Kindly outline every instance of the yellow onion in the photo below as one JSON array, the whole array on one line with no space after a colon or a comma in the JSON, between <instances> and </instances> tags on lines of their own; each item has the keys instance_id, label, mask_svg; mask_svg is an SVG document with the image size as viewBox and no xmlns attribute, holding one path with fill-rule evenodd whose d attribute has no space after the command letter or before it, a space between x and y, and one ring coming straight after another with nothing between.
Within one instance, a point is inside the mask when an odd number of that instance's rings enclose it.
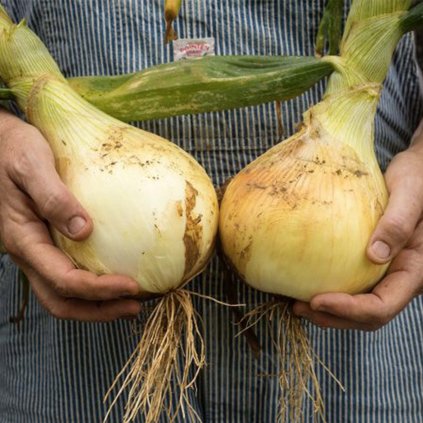
<instances>
[{"instance_id":1,"label":"yellow onion","mask_svg":"<svg viewBox=\"0 0 423 423\"><path fill-rule=\"evenodd\" d=\"M148 293L164 293L178 287L203 270L212 251L217 230L218 212L216 195L212 183L201 166L188 154L167 140L119 121L106 115L83 100L64 83L53 78L45 78L38 81L30 93L26 108L28 120L40 129L48 141L54 153L57 169L63 181L87 210L94 222L94 230L87 240L80 242L71 241L53 229L52 231L56 244L69 255L78 267L87 269L97 274L112 273L126 274L137 280L142 290Z\"/></svg>"},{"instance_id":2,"label":"yellow onion","mask_svg":"<svg viewBox=\"0 0 423 423\"><path fill-rule=\"evenodd\" d=\"M134 277L145 293L165 293L182 285L203 270L212 252L217 231L218 213L216 193L211 181L204 170L194 158L172 143L158 136L122 122L102 112L83 99L70 87L42 42L22 23L14 25L3 9L0 9L0 77L12 91L30 123L40 130L48 142L54 154L58 173L65 184L87 210L93 220L94 228L89 238L81 242L71 241L52 228L52 234L57 245L80 267L98 274L119 273Z\"/></svg>"},{"instance_id":3,"label":"yellow onion","mask_svg":"<svg viewBox=\"0 0 423 423\"><path fill-rule=\"evenodd\" d=\"M412 3L408 0L355 0L352 5L339 48L340 55L322 58L333 64L336 70L329 79L328 86L322 101L305 112L301 129L289 139L274 147L239 172L227 186L221 205L220 222L220 235L224 252L238 274L250 285L260 290L307 301L317 294L331 292L343 292L353 294L367 291L379 281L388 266L372 263L365 254L371 235L384 211L388 197L384 179L376 159L374 147L374 119L383 83L398 41L416 22L421 21L421 6L408 11Z\"/></svg>"},{"instance_id":4,"label":"yellow onion","mask_svg":"<svg viewBox=\"0 0 423 423\"><path fill-rule=\"evenodd\" d=\"M224 252L235 269L248 284L259 290L307 301L317 294L328 292L358 293L367 290L379 280L386 270L386 265L373 264L365 255L370 236L382 214L387 201L387 193L383 177L376 160L373 145L373 118L379 92L376 87L365 87L329 95L305 114L303 127L289 139L275 146L239 172L227 186L221 205L220 218L220 235Z\"/></svg>"}]
</instances>

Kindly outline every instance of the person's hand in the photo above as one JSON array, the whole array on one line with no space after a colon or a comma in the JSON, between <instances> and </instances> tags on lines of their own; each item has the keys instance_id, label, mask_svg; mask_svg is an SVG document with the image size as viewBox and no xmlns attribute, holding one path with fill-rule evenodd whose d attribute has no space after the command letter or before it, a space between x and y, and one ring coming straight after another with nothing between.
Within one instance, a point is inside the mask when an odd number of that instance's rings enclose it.
<instances>
[{"instance_id":1,"label":"person's hand","mask_svg":"<svg viewBox=\"0 0 423 423\"><path fill-rule=\"evenodd\" d=\"M91 219L75 198L66 188L55 171L53 155L46 141L37 129L0 108L0 235L6 250L14 261L25 273L38 300L56 318L89 321L109 321L114 319L135 317L141 310L140 302L126 297L138 295L139 291L137 283L128 277L115 275L97 276L87 271L76 269L71 260L53 245L46 222L48 222L72 240L83 240L91 233L93 226Z\"/></svg>"},{"instance_id":2,"label":"person's hand","mask_svg":"<svg viewBox=\"0 0 423 423\"><path fill-rule=\"evenodd\" d=\"M414 137L410 148L394 157L386 172L385 178L390 196L388 205L370 240L367 252L369 259L376 263L392 262L385 276L370 293L357 295L330 293L315 296L309 303L297 302L294 306L294 313L307 319L318 326L342 329L376 330L389 322L403 310L415 296L423 294L423 138L423 123Z\"/></svg>"}]
</instances>

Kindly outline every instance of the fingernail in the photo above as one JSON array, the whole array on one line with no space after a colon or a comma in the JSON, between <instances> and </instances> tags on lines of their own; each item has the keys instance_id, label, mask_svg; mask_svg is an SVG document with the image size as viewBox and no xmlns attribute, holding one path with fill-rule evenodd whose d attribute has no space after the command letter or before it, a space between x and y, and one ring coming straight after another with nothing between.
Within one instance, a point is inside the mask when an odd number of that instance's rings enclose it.
<instances>
[{"instance_id":1,"label":"fingernail","mask_svg":"<svg viewBox=\"0 0 423 423\"><path fill-rule=\"evenodd\" d=\"M69 221L67 227L70 234L74 235L78 233L83 229L86 224L86 220L83 218L79 216L73 216Z\"/></svg>"},{"instance_id":2,"label":"fingernail","mask_svg":"<svg viewBox=\"0 0 423 423\"><path fill-rule=\"evenodd\" d=\"M137 284L139 283L134 282L133 284L127 285L127 290L126 288L122 295L128 297L136 297L140 294L141 290L139 285Z\"/></svg>"},{"instance_id":3,"label":"fingernail","mask_svg":"<svg viewBox=\"0 0 423 423\"><path fill-rule=\"evenodd\" d=\"M385 242L381 241L375 241L372 246L372 250L373 252L379 259L384 260L388 259L391 253L391 250L389 246Z\"/></svg>"}]
</instances>

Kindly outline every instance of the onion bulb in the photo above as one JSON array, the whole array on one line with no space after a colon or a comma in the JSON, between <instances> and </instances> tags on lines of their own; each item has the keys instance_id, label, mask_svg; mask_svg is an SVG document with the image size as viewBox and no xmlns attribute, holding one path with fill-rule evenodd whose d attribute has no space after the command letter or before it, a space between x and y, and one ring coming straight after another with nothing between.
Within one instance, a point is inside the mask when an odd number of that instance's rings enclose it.
<instances>
[{"instance_id":1,"label":"onion bulb","mask_svg":"<svg viewBox=\"0 0 423 423\"><path fill-rule=\"evenodd\" d=\"M384 211L388 200L387 188L376 158L374 146L374 121L383 83L390 65L393 53L401 37L423 20L423 8L420 4L413 8L410 0L356 0L352 3L339 49L339 56L325 56L322 60L332 63L336 69L329 79L323 100L305 112L301 129L289 139L275 146L238 173L227 186L221 205L220 218L220 235L224 253L238 274L250 285L260 290L309 302L314 295L329 292L341 292L353 294L369 291L383 276L389 264L375 264L367 258L366 251L371 235ZM341 19L338 2L328 2L327 17L337 27L336 19Z\"/></svg>"},{"instance_id":2,"label":"onion bulb","mask_svg":"<svg viewBox=\"0 0 423 423\"><path fill-rule=\"evenodd\" d=\"M28 120L42 131L54 152L57 170L62 180L86 209L93 220L94 229L88 240L73 242L52 228L52 234L57 245L81 268L87 269L97 274L112 273L126 274L137 280L143 292L156 294L165 293L182 285L204 269L212 251L217 230L218 213L216 193L210 180L203 168L188 154L172 143L160 137L111 118L84 101L61 81L49 78L40 79L32 90L26 108Z\"/></svg>"},{"instance_id":3,"label":"onion bulb","mask_svg":"<svg viewBox=\"0 0 423 423\"><path fill-rule=\"evenodd\" d=\"M259 290L307 301L317 294L327 292L339 292L356 293L368 290L379 280L386 270L386 265L373 264L366 256L366 246L387 202L387 190L373 150L373 112L379 95L370 89L359 89L355 92L333 94L307 112L301 129L289 139L277 145L251 163L234 177L225 189L220 212L220 234L224 253L238 273L248 284ZM343 134L346 119L349 132Z\"/></svg>"},{"instance_id":4,"label":"onion bulb","mask_svg":"<svg viewBox=\"0 0 423 423\"><path fill-rule=\"evenodd\" d=\"M0 77L12 91L28 121L39 129L49 143L55 157L57 170L62 180L91 216L94 228L88 239L81 242L71 241L52 228L52 235L57 245L80 267L98 274L117 273L128 275L138 281L142 292L147 295L165 293L181 286L203 270L213 250L218 221L218 207L216 194L212 182L200 164L178 146L158 136L117 120L94 107L81 97L70 87L53 59L39 38L23 22L15 26L4 10L0 8Z\"/></svg>"}]
</instances>

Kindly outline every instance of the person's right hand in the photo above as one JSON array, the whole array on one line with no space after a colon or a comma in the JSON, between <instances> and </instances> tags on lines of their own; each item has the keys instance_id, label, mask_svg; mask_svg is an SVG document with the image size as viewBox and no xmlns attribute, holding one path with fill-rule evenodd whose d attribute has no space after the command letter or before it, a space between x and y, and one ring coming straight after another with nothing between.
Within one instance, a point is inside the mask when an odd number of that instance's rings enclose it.
<instances>
[{"instance_id":1,"label":"person's right hand","mask_svg":"<svg viewBox=\"0 0 423 423\"><path fill-rule=\"evenodd\" d=\"M106 275L98 276L85 270L77 269L69 258L54 245L49 233L47 222L71 239L79 241L88 237L93 228L93 223L87 213L64 185L56 172L53 155L46 141L37 129L0 108L0 236L6 250L14 261L26 275L36 296L42 305L54 316L61 319L92 321L110 321L115 319L135 317L141 310L141 302L127 298L139 294L138 284L131 278L119 275Z\"/></svg>"}]
</instances>

